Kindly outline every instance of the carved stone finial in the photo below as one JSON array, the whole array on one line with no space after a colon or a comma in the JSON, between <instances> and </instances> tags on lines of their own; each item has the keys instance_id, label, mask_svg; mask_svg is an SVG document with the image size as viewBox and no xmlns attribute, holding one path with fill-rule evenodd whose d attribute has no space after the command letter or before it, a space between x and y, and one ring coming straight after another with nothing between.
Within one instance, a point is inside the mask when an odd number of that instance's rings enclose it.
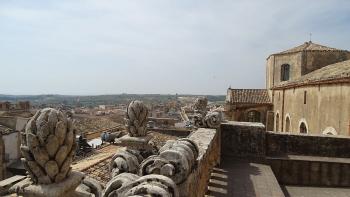
<instances>
[{"instance_id":1,"label":"carved stone finial","mask_svg":"<svg viewBox=\"0 0 350 197\"><path fill-rule=\"evenodd\" d=\"M217 112L213 111L215 112L210 112L204 117L204 121L203 121L206 127L211 128L218 128L220 125L222 121L222 116L220 112Z\"/></svg>"},{"instance_id":2,"label":"carved stone finial","mask_svg":"<svg viewBox=\"0 0 350 197\"><path fill-rule=\"evenodd\" d=\"M58 183L67 178L71 169L70 165L71 165L75 152L76 147L75 136L72 120L71 118L67 118L65 114L58 110L50 108L46 108L37 112L30 120L27 124L24 132L20 149L23 157L22 161L31 179L34 184L45 184Z\"/></svg>"},{"instance_id":3,"label":"carved stone finial","mask_svg":"<svg viewBox=\"0 0 350 197\"><path fill-rule=\"evenodd\" d=\"M144 159L139 152L140 151L122 148L117 151L117 152L112 158L109 165L109 172L111 173L111 177L114 177L120 174L125 172L130 173L137 173L138 169L139 169L139 165L142 161Z\"/></svg>"},{"instance_id":4,"label":"carved stone finial","mask_svg":"<svg viewBox=\"0 0 350 197\"><path fill-rule=\"evenodd\" d=\"M129 135L133 137L146 136L147 132L147 123L148 111L147 107L142 103L144 102L139 101L135 100L137 101L132 101L129 105L127 109L126 118L126 128Z\"/></svg>"},{"instance_id":5,"label":"carved stone finial","mask_svg":"<svg viewBox=\"0 0 350 197\"><path fill-rule=\"evenodd\" d=\"M195 101L194 106L193 104L193 109L195 112L196 113L206 114L207 110L208 99L205 97L198 97Z\"/></svg>"}]
</instances>

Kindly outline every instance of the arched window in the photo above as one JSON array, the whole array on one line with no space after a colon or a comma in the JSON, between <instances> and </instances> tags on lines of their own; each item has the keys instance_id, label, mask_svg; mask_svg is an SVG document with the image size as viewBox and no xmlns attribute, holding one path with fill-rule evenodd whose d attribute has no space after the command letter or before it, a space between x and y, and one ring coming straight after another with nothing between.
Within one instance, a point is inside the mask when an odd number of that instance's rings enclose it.
<instances>
[{"instance_id":1,"label":"arched window","mask_svg":"<svg viewBox=\"0 0 350 197\"><path fill-rule=\"evenodd\" d=\"M332 127L327 127L322 133L325 135L337 135L337 131Z\"/></svg>"},{"instance_id":2,"label":"arched window","mask_svg":"<svg viewBox=\"0 0 350 197\"><path fill-rule=\"evenodd\" d=\"M300 125L300 133L307 133L308 132L307 129L306 125L303 121Z\"/></svg>"},{"instance_id":3,"label":"arched window","mask_svg":"<svg viewBox=\"0 0 350 197\"><path fill-rule=\"evenodd\" d=\"M255 110L252 110L248 112L247 117L248 122L260 122L260 112L259 112Z\"/></svg>"},{"instance_id":4,"label":"arched window","mask_svg":"<svg viewBox=\"0 0 350 197\"><path fill-rule=\"evenodd\" d=\"M276 127L276 131L280 130L279 129L279 113L277 113L276 116L276 124L275 122Z\"/></svg>"},{"instance_id":5,"label":"arched window","mask_svg":"<svg viewBox=\"0 0 350 197\"><path fill-rule=\"evenodd\" d=\"M281 67L281 81L285 81L289 80L290 72L290 65L288 64L283 64Z\"/></svg>"},{"instance_id":6,"label":"arched window","mask_svg":"<svg viewBox=\"0 0 350 197\"><path fill-rule=\"evenodd\" d=\"M285 125L286 124L285 130L286 132L290 132L291 128L290 130L291 125L290 118L291 117L287 116L286 117Z\"/></svg>"}]
</instances>

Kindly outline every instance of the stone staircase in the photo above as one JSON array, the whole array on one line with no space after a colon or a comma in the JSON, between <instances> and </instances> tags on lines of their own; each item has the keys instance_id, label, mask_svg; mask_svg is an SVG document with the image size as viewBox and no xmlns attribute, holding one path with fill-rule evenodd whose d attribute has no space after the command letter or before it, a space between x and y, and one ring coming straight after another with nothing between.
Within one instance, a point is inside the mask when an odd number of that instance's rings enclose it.
<instances>
[{"instance_id":1,"label":"stone staircase","mask_svg":"<svg viewBox=\"0 0 350 197\"><path fill-rule=\"evenodd\" d=\"M227 194L228 190L228 180L227 171L223 169L217 168L213 168L213 170L210 177L207 188L207 194L204 196L209 197L219 197L230 196Z\"/></svg>"}]
</instances>

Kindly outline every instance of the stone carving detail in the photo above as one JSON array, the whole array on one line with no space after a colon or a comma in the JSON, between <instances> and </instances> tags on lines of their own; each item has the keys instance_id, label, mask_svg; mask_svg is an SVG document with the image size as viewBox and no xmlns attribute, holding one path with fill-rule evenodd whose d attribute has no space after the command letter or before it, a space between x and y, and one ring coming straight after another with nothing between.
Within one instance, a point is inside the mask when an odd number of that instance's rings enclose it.
<instances>
[{"instance_id":1,"label":"stone carving detail","mask_svg":"<svg viewBox=\"0 0 350 197\"><path fill-rule=\"evenodd\" d=\"M127 131L131 137L146 136L147 132L147 124L148 110L146 106L140 101L135 100L137 101L132 101L129 105L127 109L126 117L125 122L126 120L126 127Z\"/></svg>"},{"instance_id":2,"label":"stone carving detail","mask_svg":"<svg viewBox=\"0 0 350 197\"><path fill-rule=\"evenodd\" d=\"M23 156L22 161L33 183L38 184L45 184L58 183L64 180L68 175L71 170L70 164L71 165L75 152L76 147L75 136L72 120L71 118L67 118L62 112L51 108L45 108L45 109L38 111L30 120L27 124L24 132L22 135L22 141L20 149Z\"/></svg>"},{"instance_id":3,"label":"stone carving detail","mask_svg":"<svg viewBox=\"0 0 350 197\"><path fill-rule=\"evenodd\" d=\"M139 175L156 174L160 174L168 177L172 179L176 184L180 184L185 181L195 166L199 152L196 143L191 140L187 138L183 138L176 141L168 141L159 151L159 155L149 157L142 162L140 166Z\"/></svg>"},{"instance_id":4,"label":"stone carving detail","mask_svg":"<svg viewBox=\"0 0 350 197\"><path fill-rule=\"evenodd\" d=\"M147 129L146 125L148 116L148 110L146 106L140 101L132 101L128 106L126 122L126 127L129 134L117 139L116 142L117 145L124 147L115 154L112 159L109 167L112 178L113 177L120 174L124 172L133 173L137 173L139 169L139 164L146 158L150 156L158 153L158 149L151 140L151 136L147 136Z\"/></svg>"},{"instance_id":5,"label":"stone carving detail","mask_svg":"<svg viewBox=\"0 0 350 197\"><path fill-rule=\"evenodd\" d=\"M203 97L198 97L200 98L197 98L193 106L194 111L193 120L192 120L195 127L200 128L200 127L209 128L217 128L219 127L221 122L222 122L222 116L220 112L212 111L207 112L207 105L208 101L207 98Z\"/></svg>"},{"instance_id":6,"label":"stone carving detail","mask_svg":"<svg viewBox=\"0 0 350 197\"><path fill-rule=\"evenodd\" d=\"M217 128L219 127L221 122L222 122L222 116L220 112L207 112L209 113L205 116L203 121L205 126L209 128Z\"/></svg>"},{"instance_id":7,"label":"stone carving detail","mask_svg":"<svg viewBox=\"0 0 350 197\"><path fill-rule=\"evenodd\" d=\"M205 127L204 118L206 116L200 113L196 113L198 114L194 114L193 117L193 125L198 128L202 128Z\"/></svg>"},{"instance_id":8,"label":"stone carving detail","mask_svg":"<svg viewBox=\"0 0 350 197\"><path fill-rule=\"evenodd\" d=\"M207 110L208 99L205 97L198 97L195 101L195 102L192 108L193 108L194 112L197 113L206 114Z\"/></svg>"},{"instance_id":9,"label":"stone carving detail","mask_svg":"<svg viewBox=\"0 0 350 197\"><path fill-rule=\"evenodd\" d=\"M122 173L111 180L107 183L105 193L104 191L103 197L113 197L136 196L153 196L174 197L178 197L179 193L176 184L172 180L167 177L160 175L148 175L141 177L134 174L126 173Z\"/></svg>"},{"instance_id":10,"label":"stone carving detail","mask_svg":"<svg viewBox=\"0 0 350 197\"><path fill-rule=\"evenodd\" d=\"M143 158L139 152L135 150L125 149L127 148L121 148L123 149L119 149L117 153L112 157L109 167L109 171L110 171L112 177L114 177L120 174L125 172L132 173L137 173L139 169L139 164L142 162Z\"/></svg>"},{"instance_id":11,"label":"stone carving detail","mask_svg":"<svg viewBox=\"0 0 350 197\"><path fill-rule=\"evenodd\" d=\"M102 195L102 190L103 192L102 186L98 181L94 179L89 177L85 177L82 181L80 185L78 186L76 190L77 196L88 196L101 197Z\"/></svg>"}]
</instances>

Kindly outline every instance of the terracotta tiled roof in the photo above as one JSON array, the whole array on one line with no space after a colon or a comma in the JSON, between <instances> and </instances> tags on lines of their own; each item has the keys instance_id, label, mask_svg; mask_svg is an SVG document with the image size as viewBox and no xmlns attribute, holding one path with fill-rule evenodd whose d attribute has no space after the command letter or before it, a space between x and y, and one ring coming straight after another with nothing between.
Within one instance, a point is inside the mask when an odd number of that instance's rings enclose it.
<instances>
[{"instance_id":1,"label":"terracotta tiled roof","mask_svg":"<svg viewBox=\"0 0 350 197\"><path fill-rule=\"evenodd\" d=\"M227 98L226 96L226 101L232 103L237 103L256 104L271 104L271 102L268 93L266 89L228 89Z\"/></svg>"},{"instance_id":2,"label":"terracotta tiled roof","mask_svg":"<svg viewBox=\"0 0 350 197\"><path fill-rule=\"evenodd\" d=\"M296 80L283 82L278 85L273 88L275 89L290 87L301 86L308 85L324 83L333 83L339 81L339 82L343 82L350 83L350 60L346 60L348 61L345 61L329 65L322 68L316 70L305 75Z\"/></svg>"},{"instance_id":3,"label":"terracotta tiled roof","mask_svg":"<svg viewBox=\"0 0 350 197\"><path fill-rule=\"evenodd\" d=\"M317 44L310 41L309 42L305 42L305 43L301 45L285 51L283 51L279 53L274 54L274 55L285 54L300 52L305 51L345 51L347 50L343 50L329 47Z\"/></svg>"},{"instance_id":4,"label":"terracotta tiled roof","mask_svg":"<svg viewBox=\"0 0 350 197\"><path fill-rule=\"evenodd\" d=\"M111 156L97 163L82 171L83 172L88 176L98 181L105 187L105 186L110 179L109 166L112 156Z\"/></svg>"},{"instance_id":5,"label":"terracotta tiled roof","mask_svg":"<svg viewBox=\"0 0 350 197\"><path fill-rule=\"evenodd\" d=\"M10 128L3 125L0 125L0 133L3 135L9 134L16 131L14 131L14 130Z\"/></svg>"}]
</instances>

